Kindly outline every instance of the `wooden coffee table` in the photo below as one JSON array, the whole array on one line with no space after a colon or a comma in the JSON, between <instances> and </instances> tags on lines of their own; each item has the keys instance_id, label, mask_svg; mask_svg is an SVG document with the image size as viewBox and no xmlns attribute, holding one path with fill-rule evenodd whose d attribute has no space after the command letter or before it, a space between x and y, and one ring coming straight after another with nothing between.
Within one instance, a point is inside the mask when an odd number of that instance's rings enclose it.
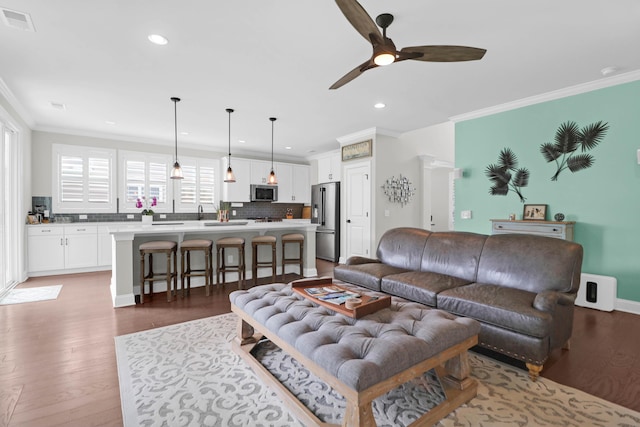
<instances>
[{"instance_id":1,"label":"wooden coffee table","mask_svg":"<svg viewBox=\"0 0 640 427\"><path fill-rule=\"evenodd\" d=\"M306 354L291 343L268 328L250 313L258 305L277 316L281 316L282 312L276 309L279 302L297 313L301 307L291 308L294 291L281 288L266 294L256 287L246 291L237 291L231 294L232 311L239 316L237 335L231 347L249 364L259 377L275 391L287 406L305 425L330 426L319 419L305 406L252 355L251 351L260 339L266 337L339 393L346 398L346 408L343 420L343 426L376 426L372 406L373 400L432 369L435 370L445 389L446 399L423 415L411 425L416 426L432 425L460 406L477 395L477 382L470 377L470 366L466 352L477 343L477 333L479 327L474 320L464 326L470 331L467 338L453 343L438 353L411 365L399 367L401 371L391 376L385 377L384 369L377 369L376 372L382 372L379 381L359 390L346 384L344 379L331 374L327 369L327 359L324 367L312 360L312 354ZM341 355L336 354L335 363L339 363ZM268 324L261 312L258 317ZM357 328L360 320L356 320L352 327ZM449 320L455 323L460 327L460 321ZM371 322L369 317L364 322Z\"/></svg>"}]
</instances>

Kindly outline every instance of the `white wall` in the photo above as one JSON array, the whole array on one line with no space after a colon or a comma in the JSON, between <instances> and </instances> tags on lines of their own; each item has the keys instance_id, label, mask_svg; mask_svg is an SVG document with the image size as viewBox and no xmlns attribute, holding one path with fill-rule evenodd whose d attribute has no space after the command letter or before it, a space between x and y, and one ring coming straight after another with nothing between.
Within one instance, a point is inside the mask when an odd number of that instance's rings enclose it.
<instances>
[{"instance_id":1,"label":"white wall","mask_svg":"<svg viewBox=\"0 0 640 427\"><path fill-rule=\"evenodd\" d=\"M383 233L392 228L405 226L422 228L423 224L422 210L424 193L422 163L419 156L426 155L432 156L435 160L453 164L455 156L455 126L451 121L441 124L432 126L403 134L397 138L380 135L376 135L374 147L375 165L374 179L375 183L374 187L376 203L374 207L374 215L375 225L372 240L377 248L377 242ZM384 195L382 186L387 179L393 176L397 178L401 174L409 179L416 191L412 201L403 207L397 203L391 203ZM445 185L443 189L445 194L434 195L433 200L439 200L448 199L448 189ZM388 209L389 216L384 215Z\"/></svg>"}]
</instances>

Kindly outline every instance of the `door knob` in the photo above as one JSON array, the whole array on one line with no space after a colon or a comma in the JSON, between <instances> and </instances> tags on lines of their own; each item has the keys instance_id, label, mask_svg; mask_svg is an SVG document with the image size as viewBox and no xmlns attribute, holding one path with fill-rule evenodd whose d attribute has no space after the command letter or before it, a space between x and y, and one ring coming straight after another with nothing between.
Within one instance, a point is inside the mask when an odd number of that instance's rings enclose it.
<instances>
[{"instance_id":1,"label":"door knob","mask_svg":"<svg viewBox=\"0 0 640 427\"><path fill-rule=\"evenodd\" d=\"M351 223L351 220L349 219L345 222L350 223Z\"/></svg>"}]
</instances>

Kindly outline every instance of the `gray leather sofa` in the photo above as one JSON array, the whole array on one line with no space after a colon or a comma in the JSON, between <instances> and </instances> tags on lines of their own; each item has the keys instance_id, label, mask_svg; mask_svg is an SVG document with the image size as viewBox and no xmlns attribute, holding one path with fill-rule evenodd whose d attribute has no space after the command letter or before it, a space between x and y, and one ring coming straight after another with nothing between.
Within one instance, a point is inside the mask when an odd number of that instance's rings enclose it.
<instances>
[{"instance_id":1,"label":"gray leather sofa","mask_svg":"<svg viewBox=\"0 0 640 427\"><path fill-rule=\"evenodd\" d=\"M377 250L377 259L351 256L344 265L335 266L334 275L336 279L411 300L481 322L479 346L525 362L531 377L535 381L552 349L567 347L572 331L574 303L580 280L583 252L582 245L558 239L532 235L506 234L489 236L465 232L435 232L414 228L398 228L387 231L381 238Z\"/></svg>"}]
</instances>

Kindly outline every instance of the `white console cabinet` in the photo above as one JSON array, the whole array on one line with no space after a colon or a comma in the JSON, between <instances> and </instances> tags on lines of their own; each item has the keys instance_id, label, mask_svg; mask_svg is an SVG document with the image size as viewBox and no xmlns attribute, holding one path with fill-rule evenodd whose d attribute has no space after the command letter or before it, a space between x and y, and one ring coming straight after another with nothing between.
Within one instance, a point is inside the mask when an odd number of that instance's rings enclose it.
<instances>
[{"instance_id":1,"label":"white console cabinet","mask_svg":"<svg viewBox=\"0 0 640 427\"><path fill-rule=\"evenodd\" d=\"M506 234L510 233L529 234L558 238L570 241L574 240L574 226L575 222L571 221L564 221L560 222L556 221L519 220L508 220L492 219L492 234Z\"/></svg>"}]
</instances>

